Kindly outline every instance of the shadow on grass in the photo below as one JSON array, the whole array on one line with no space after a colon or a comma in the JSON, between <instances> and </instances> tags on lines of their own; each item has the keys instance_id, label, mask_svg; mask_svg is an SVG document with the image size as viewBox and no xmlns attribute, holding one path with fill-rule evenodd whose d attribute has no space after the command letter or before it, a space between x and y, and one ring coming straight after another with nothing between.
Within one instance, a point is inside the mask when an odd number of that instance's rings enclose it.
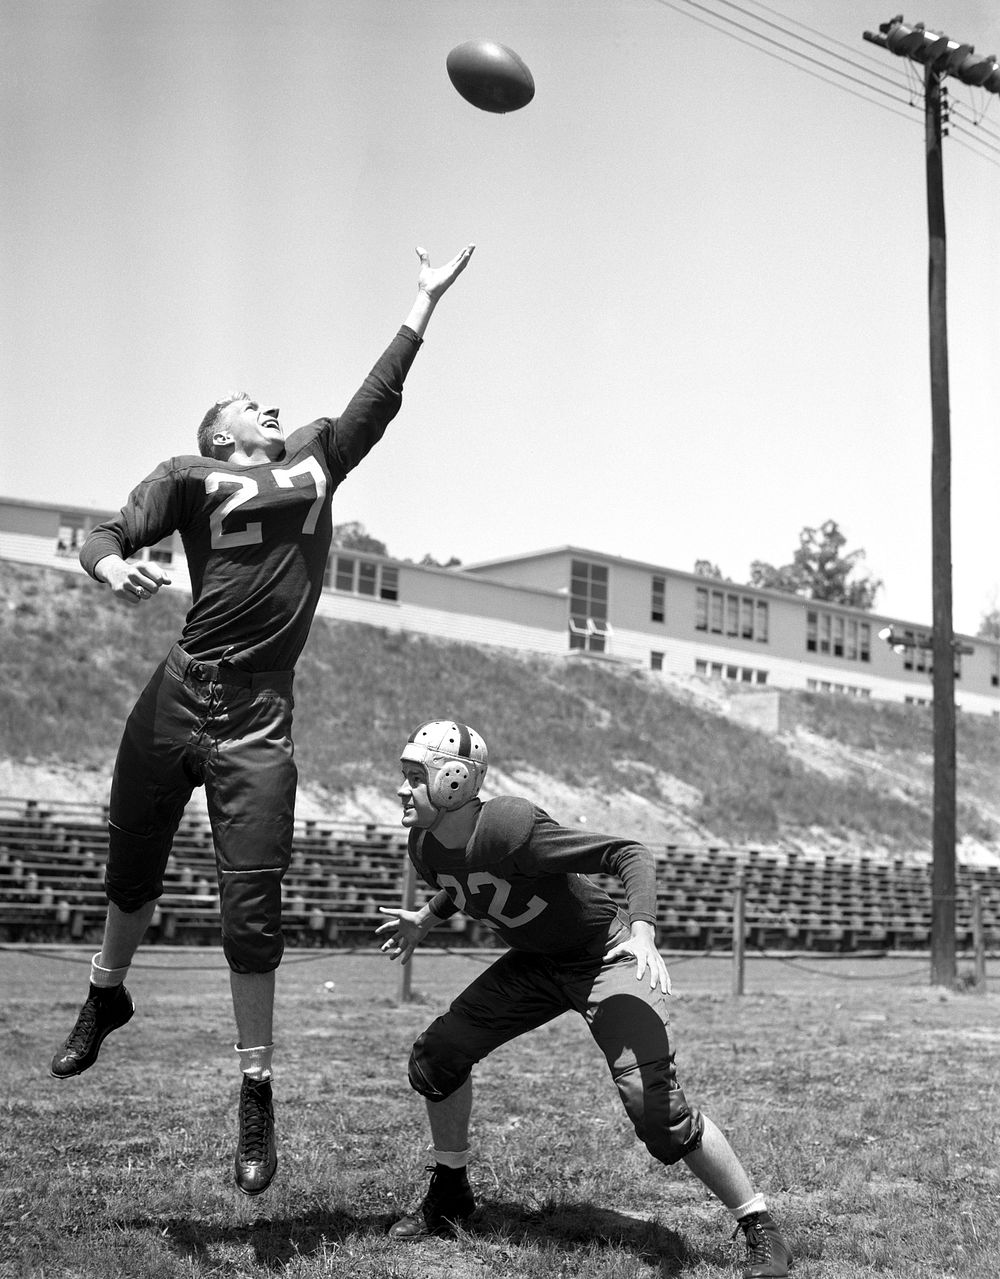
<instances>
[{"instance_id":1,"label":"shadow on grass","mask_svg":"<svg viewBox=\"0 0 1000 1279\"><path fill-rule=\"evenodd\" d=\"M522 1203L506 1201L481 1201L479 1209L464 1235L500 1246L525 1246L543 1251L598 1250L615 1246L659 1267L663 1279L678 1276L704 1258L680 1234L656 1221L596 1205L587 1201L575 1203L547 1203L538 1208L530 1208Z\"/></svg>"},{"instance_id":2,"label":"shadow on grass","mask_svg":"<svg viewBox=\"0 0 1000 1279\"><path fill-rule=\"evenodd\" d=\"M662 1279L678 1276L704 1258L678 1234L658 1223L585 1202L573 1204L547 1204L535 1209L519 1202L483 1201L468 1228L459 1232L461 1242L507 1248L515 1247L562 1252L619 1247L659 1266ZM221 1222L194 1216L166 1218L126 1217L112 1223L122 1229L154 1230L176 1254L197 1261L207 1261L210 1249L222 1246L251 1248L256 1263L266 1270L282 1271L293 1258L321 1254L326 1246L384 1238L396 1217L392 1214L356 1214L335 1208L314 1208L292 1217L260 1218L250 1223ZM411 1254L425 1243L439 1248L443 1242L436 1238L398 1245Z\"/></svg>"},{"instance_id":3,"label":"shadow on grass","mask_svg":"<svg viewBox=\"0 0 1000 1279\"><path fill-rule=\"evenodd\" d=\"M125 1229L154 1230L179 1255L196 1260L206 1260L210 1249L219 1245L251 1247L256 1263L268 1269L283 1270L293 1258L321 1253L325 1245L342 1243L349 1239L383 1234L392 1220L384 1215L357 1215L338 1209L316 1207L292 1217L259 1218L251 1222L241 1223L194 1216L157 1218L133 1217L121 1218L113 1224Z\"/></svg>"}]
</instances>

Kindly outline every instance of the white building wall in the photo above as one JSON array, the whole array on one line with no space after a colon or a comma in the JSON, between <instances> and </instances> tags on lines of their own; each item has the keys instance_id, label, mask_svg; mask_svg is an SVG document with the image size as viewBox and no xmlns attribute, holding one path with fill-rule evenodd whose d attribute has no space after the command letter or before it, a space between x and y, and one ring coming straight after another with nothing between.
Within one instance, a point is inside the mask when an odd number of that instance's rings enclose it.
<instances>
[{"instance_id":1,"label":"white building wall","mask_svg":"<svg viewBox=\"0 0 1000 1279\"><path fill-rule=\"evenodd\" d=\"M346 593L323 591L317 609L317 615L335 620L352 621L381 627L389 630L419 633L457 642L487 644L519 651L547 654L564 654L567 649L566 633L466 614L436 610L408 604L382 601Z\"/></svg>"},{"instance_id":2,"label":"white building wall","mask_svg":"<svg viewBox=\"0 0 1000 1279\"><path fill-rule=\"evenodd\" d=\"M833 688L883 701L902 703L909 699L932 704L933 694L930 678L923 684L875 676L858 664L858 669L802 663L775 656L764 644L757 648L730 648L719 644L705 645L664 636L660 639L645 632L631 632L614 629L608 649L609 656L638 664L649 669L651 652L663 653L663 673L688 677L697 675L696 663L700 660L746 670L767 672L767 684L749 683L752 687L810 691L810 681L829 683ZM999 712L995 698L962 690L960 680L955 687L955 701L959 709L974 713L997 716Z\"/></svg>"}]
</instances>

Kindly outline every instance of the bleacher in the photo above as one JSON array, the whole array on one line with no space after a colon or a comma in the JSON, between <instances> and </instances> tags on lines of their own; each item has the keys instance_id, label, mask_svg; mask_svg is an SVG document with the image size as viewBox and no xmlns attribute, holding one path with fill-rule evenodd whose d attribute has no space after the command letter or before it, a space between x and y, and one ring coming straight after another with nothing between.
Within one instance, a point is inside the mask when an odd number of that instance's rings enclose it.
<instances>
[{"instance_id":1,"label":"bleacher","mask_svg":"<svg viewBox=\"0 0 1000 1279\"><path fill-rule=\"evenodd\" d=\"M929 945L931 914L930 866L900 858L813 856L797 852L706 846L654 846L658 885L658 942L664 949L727 950L732 946L734 894L743 885L747 944L753 947L834 951L921 949ZM0 941L100 941L106 903L103 886L107 812L101 805L0 798ZM403 828L302 818L296 821L291 865L283 883L283 924L289 946L371 945L380 906L398 906L402 902L406 838ZM202 945L219 941L218 898L211 833L204 815L186 814L177 833L160 900L146 939L153 942ZM957 867L957 947L972 947L973 890L979 891L985 945L1000 946L1000 867ZM491 934L473 921L452 920L452 944L490 944ZM595 877L619 900L622 887L615 878Z\"/></svg>"},{"instance_id":2,"label":"bleacher","mask_svg":"<svg viewBox=\"0 0 1000 1279\"><path fill-rule=\"evenodd\" d=\"M0 941L46 940L99 941L106 907L103 879L107 842L107 810L104 806L0 798ZM291 864L283 883L283 916L286 939L292 945L333 946L371 939L379 905L398 906L402 898L406 832L369 824L296 820ZM183 817L164 878L164 891L147 935L147 941L192 944L219 941L218 894L211 831L203 814Z\"/></svg>"}]
</instances>

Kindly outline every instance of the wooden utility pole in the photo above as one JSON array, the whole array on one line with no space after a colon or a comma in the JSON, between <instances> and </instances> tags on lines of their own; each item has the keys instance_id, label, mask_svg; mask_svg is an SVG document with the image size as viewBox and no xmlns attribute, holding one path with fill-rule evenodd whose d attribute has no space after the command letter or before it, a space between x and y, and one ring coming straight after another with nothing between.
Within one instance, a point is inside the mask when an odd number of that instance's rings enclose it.
<instances>
[{"instance_id":1,"label":"wooden utility pole","mask_svg":"<svg viewBox=\"0 0 1000 1279\"><path fill-rule=\"evenodd\" d=\"M957 979L955 921L956 865L956 758L955 661L952 608L950 406L946 293L946 242L942 148L941 74L931 66L925 68L925 124L929 267L928 276L932 449L931 487L932 501L933 702L934 752L931 971L931 984L954 987Z\"/></svg>"},{"instance_id":2,"label":"wooden utility pole","mask_svg":"<svg viewBox=\"0 0 1000 1279\"><path fill-rule=\"evenodd\" d=\"M976 57L974 48L925 29L923 25L906 26L901 15L880 26L878 34L864 32L864 39L925 66L925 116L927 203L929 240L929 324L932 427L932 551L934 778L931 951L931 984L954 987L956 983L956 720L954 691L956 650L953 628L950 495L951 483L950 414L946 293L946 243L942 151L942 80L947 75L1000 94L1000 67L995 58Z\"/></svg>"}]
</instances>

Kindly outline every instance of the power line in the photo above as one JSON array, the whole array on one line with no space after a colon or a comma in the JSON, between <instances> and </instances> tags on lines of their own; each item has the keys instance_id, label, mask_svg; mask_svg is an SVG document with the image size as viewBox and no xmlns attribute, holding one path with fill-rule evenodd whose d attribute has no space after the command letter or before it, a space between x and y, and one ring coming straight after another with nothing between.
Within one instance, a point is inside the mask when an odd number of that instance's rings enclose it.
<instances>
[{"instance_id":1,"label":"power line","mask_svg":"<svg viewBox=\"0 0 1000 1279\"><path fill-rule=\"evenodd\" d=\"M847 50L869 62L882 73L886 65L884 61L866 53L863 49L854 50L854 47L827 35L789 15L784 14L757 0L752 0L758 7L799 27L819 37L826 42Z\"/></svg>"},{"instance_id":2,"label":"power line","mask_svg":"<svg viewBox=\"0 0 1000 1279\"><path fill-rule=\"evenodd\" d=\"M908 101L895 96L878 86L845 74L836 67L831 67L794 49L790 49L760 32L754 31L690 0L680 0L679 4L671 0L656 0L657 3L734 40L844 92L908 120L915 119L904 111L898 110L899 106L914 106L912 99ZM775 47L798 56L830 73L855 82L870 92L880 94L890 99L895 105L890 106L883 102L875 101L837 81L818 74L809 67L735 34L725 26L717 26L692 11L692 6L729 26L734 26Z\"/></svg>"},{"instance_id":3,"label":"power line","mask_svg":"<svg viewBox=\"0 0 1000 1279\"><path fill-rule=\"evenodd\" d=\"M817 32L825 42L821 44L797 35L779 24L771 22L737 4L732 0L717 0L717 2L737 11L748 17L764 23L792 39L843 61L857 70L865 71L855 60L833 52L829 46L832 42ZM905 87L894 77L888 74L881 68L871 73L895 88ZM768 12L777 13L769 8ZM837 68L829 68L836 72ZM845 48L850 46L840 45ZM786 16L778 14L775 16Z\"/></svg>"},{"instance_id":4,"label":"power line","mask_svg":"<svg viewBox=\"0 0 1000 1279\"><path fill-rule=\"evenodd\" d=\"M982 116L978 119L971 119L966 122L975 129L992 142L1000 145L1000 134L982 123ZM956 105L952 104L951 109L953 115L966 106L960 102Z\"/></svg>"},{"instance_id":5,"label":"power line","mask_svg":"<svg viewBox=\"0 0 1000 1279\"><path fill-rule=\"evenodd\" d=\"M989 155L983 150L979 149L983 144L976 134L953 121L949 127L949 134L956 144L962 146L972 154L975 155L1000 169L1000 149L990 146L986 148L993 154ZM968 138L977 145L973 145L969 142L963 141L963 138Z\"/></svg>"},{"instance_id":6,"label":"power line","mask_svg":"<svg viewBox=\"0 0 1000 1279\"><path fill-rule=\"evenodd\" d=\"M854 59L834 52L829 46L833 44L852 52L851 47L757 0L745 0L781 21L773 22L734 0L715 0L716 4L723 5L753 22L761 23L800 45L819 50L849 66L861 75L852 75L840 67L814 57L802 49L776 39L766 31L746 24L697 0L656 0L660 5L843 92L907 120L917 122L917 117L899 107L922 108L923 86L911 63L906 61L904 80L898 80L879 71L871 73ZM981 123L986 111L978 112L970 105L967 110L979 116L972 124L977 133L956 127L956 142L988 162L993 163L994 142L1000 149L1000 134ZM799 35L781 23L790 23L818 37L822 44ZM950 98L952 112L957 112L965 102ZM874 82L871 76L891 86L893 92ZM815 68L827 73L819 75Z\"/></svg>"}]
</instances>

